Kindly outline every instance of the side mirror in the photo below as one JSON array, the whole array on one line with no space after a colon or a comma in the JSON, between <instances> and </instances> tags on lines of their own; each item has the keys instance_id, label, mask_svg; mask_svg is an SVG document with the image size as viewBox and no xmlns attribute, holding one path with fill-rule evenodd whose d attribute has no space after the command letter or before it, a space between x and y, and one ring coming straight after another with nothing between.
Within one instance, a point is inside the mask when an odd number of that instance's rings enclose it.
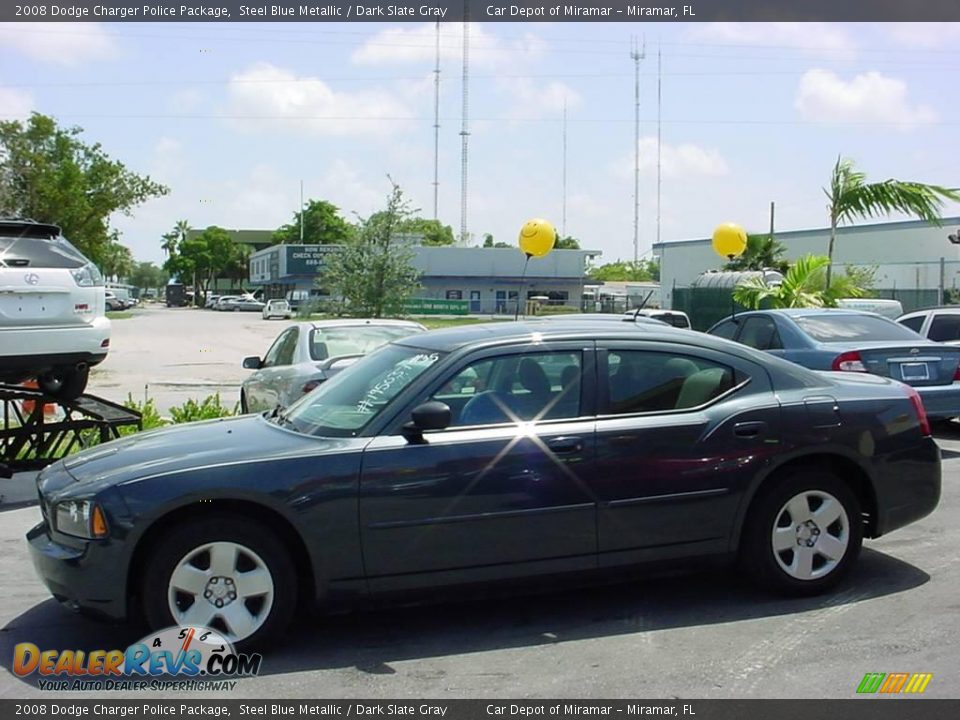
<instances>
[{"instance_id":1,"label":"side mirror","mask_svg":"<svg viewBox=\"0 0 960 720\"><path fill-rule=\"evenodd\" d=\"M402 428L402 434L410 443L423 443L423 432L431 430L442 430L449 426L451 419L451 411L449 406L442 402L436 401L430 401L417 406L411 413L411 422L406 423Z\"/></svg>"},{"instance_id":2,"label":"side mirror","mask_svg":"<svg viewBox=\"0 0 960 720\"><path fill-rule=\"evenodd\" d=\"M261 368L262 364L261 358L257 356L250 356L243 359L242 368L256 370Z\"/></svg>"}]
</instances>

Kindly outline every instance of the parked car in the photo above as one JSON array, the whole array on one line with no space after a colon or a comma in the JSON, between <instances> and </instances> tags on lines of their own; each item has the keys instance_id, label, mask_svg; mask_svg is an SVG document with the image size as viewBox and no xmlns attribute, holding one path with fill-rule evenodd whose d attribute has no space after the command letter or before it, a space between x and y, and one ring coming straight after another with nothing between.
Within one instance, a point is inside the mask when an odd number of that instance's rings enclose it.
<instances>
[{"instance_id":1,"label":"parked car","mask_svg":"<svg viewBox=\"0 0 960 720\"><path fill-rule=\"evenodd\" d=\"M244 358L243 367L255 371L242 382L240 402L242 412L254 412L286 407L364 355L391 341L424 331L425 327L419 323L396 320L357 319L353 320L331 320L293 324L280 333L263 358L256 356Z\"/></svg>"},{"instance_id":2,"label":"parked car","mask_svg":"<svg viewBox=\"0 0 960 720\"><path fill-rule=\"evenodd\" d=\"M213 306L213 309L219 311L232 310L231 306L233 302L240 299L239 296L220 296Z\"/></svg>"},{"instance_id":3,"label":"parked car","mask_svg":"<svg viewBox=\"0 0 960 720\"><path fill-rule=\"evenodd\" d=\"M922 398L927 414L936 418L960 417L960 350L927 340L908 328L875 314L839 309L816 309L787 309L745 312L717 323L708 332L785 358L805 367L817 370L870 373L895 379L914 387Z\"/></svg>"},{"instance_id":4,"label":"parked car","mask_svg":"<svg viewBox=\"0 0 960 720\"><path fill-rule=\"evenodd\" d=\"M898 323L916 332L929 340L954 345L960 345L960 306L940 306L942 307L926 308L905 314L897 319Z\"/></svg>"},{"instance_id":5,"label":"parked car","mask_svg":"<svg viewBox=\"0 0 960 720\"><path fill-rule=\"evenodd\" d=\"M644 324L666 325L663 321L651 318L641 315L637 316L632 313L627 314L605 313L572 313L568 314L561 314L538 316L529 320L554 322L561 321L581 320L593 322L628 322Z\"/></svg>"},{"instance_id":6,"label":"parked car","mask_svg":"<svg viewBox=\"0 0 960 720\"><path fill-rule=\"evenodd\" d=\"M658 320L674 327L685 329L691 329L691 324L688 316L684 311L662 309L658 308L642 308L625 312L625 315L641 316Z\"/></svg>"},{"instance_id":7,"label":"parked car","mask_svg":"<svg viewBox=\"0 0 960 720\"><path fill-rule=\"evenodd\" d=\"M221 296L219 295L211 294L206 297L204 305L204 309L214 309Z\"/></svg>"},{"instance_id":8,"label":"parked car","mask_svg":"<svg viewBox=\"0 0 960 720\"><path fill-rule=\"evenodd\" d=\"M231 300L221 309L237 312L262 312L265 307L265 303L252 297L245 296Z\"/></svg>"},{"instance_id":9,"label":"parked car","mask_svg":"<svg viewBox=\"0 0 960 720\"><path fill-rule=\"evenodd\" d=\"M181 425L131 436L68 457L47 467L38 478L41 522L26 535L35 568L60 602L104 616L163 628L179 624L212 627L243 650L282 635L300 601L335 607L374 598L462 585L473 595L485 585L600 572L610 578L649 561L676 571L686 561L740 562L748 578L776 592L806 596L833 588L855 564L863 538L877 538L923 517L936 508L941 490L940 454L915 389L868 373L817 373L747 347L702 334L660 326L572 321L565 323L490 323L410 335L364 357L284 411Z\"/></svg>"},{"instance_id":10,"label":"parked car","mask_svg":"<svg viewBox=\"0 0 960 720\"><path fill-rule=\"evenodd\" d=\"M67 399L75 398L85 391L90 367L102 362L107 356L110 339L110 321L105 317L106 301L103 278L97 267L77 250L63 235L58 226L17 219L0 219L0 382L16 383L35 378L40 389L52 396Z\"/></svg>"},{"instance_id":11,"label":"parked car","mask_svg":"<svg viewBox=\"0 0 960 720\"><path fill-rule=\"evenodd\" d=\"M280 299L272 299L267 301L262 311L262 315L263 319L271 319L273 318L288 319L292 317L292 311L287 301Z\"/></svg>"},{"instance_id":12,"label":"parked car","mask_svg":"<svg viewBox=\"0 0 960 720\"><path fill-rule=\"evenodd\" d=\"M899 301L891 299L863 298L845 298L837 300L838 308L874 313L890 319L895 320L903 314L903 309L902 305Z\"/></svg>"},{"instance_id":13,"label":"parked car","mask_svg":"<svg viewBox=\"0 0 960 720\"><path fill-rule=\"evenodd\" d=\"M112 292L106 290L105 295L105 304L106 310L113 311L123 311L126 307L125 303Z\"/></svg>"}]
</instances>

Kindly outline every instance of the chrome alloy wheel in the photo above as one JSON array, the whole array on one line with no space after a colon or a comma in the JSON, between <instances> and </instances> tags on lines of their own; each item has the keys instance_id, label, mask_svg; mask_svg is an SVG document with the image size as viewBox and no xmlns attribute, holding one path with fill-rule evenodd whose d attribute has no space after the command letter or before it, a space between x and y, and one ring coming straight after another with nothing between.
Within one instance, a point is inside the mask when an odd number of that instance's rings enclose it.
<instances>
[{"instance_id":1,"label":"chrome alloy wheel","mask_svg":"<svg viewBox=\"0 0 960 720\"><path fill-rule=\"evenodd\" d=\"M245 546L233 542L221 541L202 545L192 550L177 563L168 583L168 606L174 621L180 626L200 626L220 631L230 642L237 642L254 634L266 621L273 605L275 591L272 574L260 556Z\"/></svg>"},{"instance_id":2,"label":"chrome alloy wheel","mask_svg":"<svg viewBox=\"0 0 960 720\"><path fill-rule=\"evenodd\" d=\"M771 536L773 553L780 568L792 578L803 581L818 579L830 574L845 557L850 541L850 520L844 507L839 500L827 492L816 490L806 490L792 497L778 512Z\"/></svg>"}]
</instances>

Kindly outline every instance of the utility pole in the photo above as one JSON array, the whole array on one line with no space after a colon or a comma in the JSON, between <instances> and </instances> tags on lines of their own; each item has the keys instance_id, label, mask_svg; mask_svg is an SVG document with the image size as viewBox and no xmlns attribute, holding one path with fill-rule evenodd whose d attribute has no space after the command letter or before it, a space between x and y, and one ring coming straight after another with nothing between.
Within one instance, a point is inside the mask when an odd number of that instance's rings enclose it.
<instances>
[{"instance_id":1,"label":"utility pole","mask_svg":"<svg viewBox=\"0 0 960 720\"><path fill-rule=\"evenodd\" d=\"M770 240L773 241L775 237L775 202L771 200L770 205L769 234Z\"/></svg>"},{"instance_id":2,"label":"utility pole","mask_svg":"<svg viewBox=\"0 0 960 720\"><path fill-rule=\"evenodd\" d=\"M658 245L661 241L661 198L662 176L662 116L661 112L662 104L662 58L661 49L658 42L658 62L657 66L658 70L657 93L657 206L656 229L656 241Z\"/></svg>"},{"instance_id":3,"label":"utility pole","mask_svg":"<svg viewBox=\"0 0 960 720\"><path fill-rule=\"evenodd\" d=\"M633 257L634 267L638 263L639 257L639 205L640 151L640 62L645 56L645 43L638 46L636 39L633 37L630 56L635 66L635 91L634 95L635 103L634 143L635 149L634 184L634 220L633 243Z\"/></svg>"},{"instance_id":4,"label":"utility pole","mask_svg":"<svg viewBox=\"0 0 960 720\"><path fill-rule=\"evenodd\" d=\"M299 210L300 222L300 244L304 244L304 184L301 178L300 185L300 206Z\"/></svg>"},{"instance_id":5,"label":"utility pole","mask_svg":"<svg viewBox=\"0 0 960 720\"><path fill-rule=\"evenodd\" d=\"M438 220L439 165L439 132L440 128L439 119L440 85L440 22L437 20L435 29L436 39L436 48L434 78L435 93L434 104L434 162L433 199L433 219Z\"/></svg>"},{"instance_id":6,"label":"utility pole","mask_svg":"<svg viewBox=\"0 0 960 720\"><path fill-rule=\"evenodd\" d=\"M567 194L567 101L565 97L563 107L562 147L562 204L561 227L561 237L566 237Z\"/></svg>"},{"instance_id":7,"label":"utility pole","mask_svg":"<svg viewBox=\"0 0 960 720\"><path fill-rule=\"evenodd\" d=\"M469 0L464 0L463 49L462 56L463 60L462 77L462 124L460 133L461 139L461 212L460 243L465 246L467 240L468 178L469 98Z\"/></svg>"}]
</instances>

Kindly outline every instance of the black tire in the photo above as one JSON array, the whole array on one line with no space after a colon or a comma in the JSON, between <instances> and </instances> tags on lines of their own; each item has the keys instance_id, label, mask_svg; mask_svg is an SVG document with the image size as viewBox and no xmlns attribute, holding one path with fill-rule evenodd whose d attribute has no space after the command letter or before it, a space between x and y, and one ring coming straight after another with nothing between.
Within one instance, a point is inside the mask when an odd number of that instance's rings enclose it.
<instances>
[{"instance_id":1,"label":"black tire","mask_svg":"<svg viewBox=\"0 0 960 720\"><path fill-rule=\"evenodd\" d=\"M247 518L225 514L193 519L175 528L175 532L165 533L146 563L140 599L147 626L155 631L178 624L171 610L169 597L173 573L189 555L199 552L195 557L202 557L201 547L213 543L232 543L253 554L262 562L272 581L272 602L267 609L262 598L259 612L256 606L245 605L253 615L262 614L253 633L232 640L235 647L240 650L264 647L282 636L295 612L297 601L297 585L295 569L288 550L269 528ZM214 616L208 626L223 633L226 621L221 617ZM173 595L178 605L187 599L184 594L178 593ZM197 596L192 602L208 603L203 597ZM185 609L192 607L192 603L186 601ZM242 560L237 560L235 567L239 568Z\"/></svg>"},{"instance_id":2,"label":"black tire","mask_svg":"<svg viewBox=\"0 0 960 720\"><path fill-rule=\"evenodd\" d=\"M841 581L854 565L862 545L863 527L860 504L856 495L847 484L828 469L808 468L768 480L751 505L741 538L739 557L741 568L748 577L764 589L788 596L808 596L823 593ZM807 521L797 524L787 507L788 502L797 499L814 513L824 508L827 497L838 502L844 513L825 528L818 527L813 513ZM780 526L783 540L795 538L797 550L792 547L774 551L774 528ZM800 554L812 556L811 573L806 577ZM832 559L820 552L832 552L836 557ZM812 529L806 522L814 522Z\"/></svg>"},{"instance_id":3,"label":"black tire","mask_svg":"<svg viewBox=\"0 0 960 720\"><path fill-rule=\"evenodd\" d=\"M50 396L62 400L72 400L82 395L87 385L89 376L89 367L82 370L74 369L58 369L42 375L37 379L38 387L41 391Z\"/></svg>"}]
</instances>

